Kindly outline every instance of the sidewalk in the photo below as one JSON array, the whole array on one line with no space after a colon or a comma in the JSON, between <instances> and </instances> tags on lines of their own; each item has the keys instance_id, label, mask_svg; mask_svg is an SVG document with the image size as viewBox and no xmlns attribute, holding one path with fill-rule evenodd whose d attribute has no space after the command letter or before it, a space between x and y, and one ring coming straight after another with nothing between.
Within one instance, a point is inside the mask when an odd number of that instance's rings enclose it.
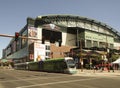
<instances>
[{"instance_id":1,"label":"sidewalk","mask_svg":"<svg viewBox=\"0 0 120 88\"><path fill-rule=\"evenodd\" d=\"M105 77L109 76L113 77L114 76L120 76L120 70L115 70L114 73L111 69L110 71L111 72L98 70L97 71L93 70L89 70L83 69L83 71L80 70L82 69L77 69L77 73L73 75L78 76L107 76Z\"/></svg>"}]
</instances>

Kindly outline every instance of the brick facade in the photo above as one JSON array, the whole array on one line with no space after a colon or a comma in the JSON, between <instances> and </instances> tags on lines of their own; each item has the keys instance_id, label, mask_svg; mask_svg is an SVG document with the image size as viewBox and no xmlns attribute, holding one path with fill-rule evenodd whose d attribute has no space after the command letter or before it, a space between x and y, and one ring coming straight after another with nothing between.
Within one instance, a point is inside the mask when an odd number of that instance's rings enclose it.
<instances>
[{"instance_id":1,"label":"brick facade","mask_svg":"<svg viewBox=\"0 0 120 88\"><path fill-rule=\"evenodd\" d=\"M51 57L56 58L61 58L65 56L64 52L69 52L71 48L74 48L71 46L63 46L59 47L54 44L51 44L51 51L53 55L53 57L51 54Z\"/></svg>"}]
</instances>

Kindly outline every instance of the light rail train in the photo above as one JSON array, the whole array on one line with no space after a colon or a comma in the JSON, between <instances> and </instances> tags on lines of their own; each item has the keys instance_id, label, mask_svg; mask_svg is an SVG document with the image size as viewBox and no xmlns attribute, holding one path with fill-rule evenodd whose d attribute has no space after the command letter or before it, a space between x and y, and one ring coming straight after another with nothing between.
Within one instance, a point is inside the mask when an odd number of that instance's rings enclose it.
<instances>
[{"instance_id":1,"label":"light rail train","mask_svg":"<svg viewBox=\"0 0 120 88\"><path fill-rule=\"evenodd\" d=\"M73 58L69 57L64 57L66 58L52 59L51 59L43 61L32 62L18 63L14 65L15 67L15 69L23 70L38 71L51 72L66 73L73 74L77 72L76 70L76 66L74 61Z\"/></svg>"}]
</instances>

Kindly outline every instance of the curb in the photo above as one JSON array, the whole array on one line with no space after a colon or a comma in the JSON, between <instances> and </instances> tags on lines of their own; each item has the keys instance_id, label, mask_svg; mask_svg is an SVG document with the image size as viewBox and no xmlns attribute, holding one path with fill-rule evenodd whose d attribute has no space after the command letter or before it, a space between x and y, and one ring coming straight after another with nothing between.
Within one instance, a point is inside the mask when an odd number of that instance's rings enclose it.
<instances>
[{"instance_id":1,"label":"curb","mask_svg":"<svg viewBox=\"0 0 120 88\"><path fill-rule=\"evenodd\" d=\"M115 72L111 71L110 72L106 71L102 71L104 72L99 71L89 70L83 70L83 71L82 73L79 69L76 74L73 75L76 76L97 76L95 77L100 76L107 76L111 77L116 76L120 76L120 71L119 70L117 71L113 71Z\"/></svg>"}]
</instances>

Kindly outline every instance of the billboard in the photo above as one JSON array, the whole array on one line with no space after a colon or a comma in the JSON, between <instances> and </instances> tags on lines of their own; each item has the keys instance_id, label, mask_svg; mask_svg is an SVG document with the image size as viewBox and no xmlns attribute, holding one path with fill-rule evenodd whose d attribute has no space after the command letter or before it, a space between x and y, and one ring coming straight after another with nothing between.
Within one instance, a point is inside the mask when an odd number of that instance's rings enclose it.
<instances>
[{"instance_id":1,"label":"billboard","mask_svg":"<svg viewBox=\"0 0 120 88\"><path fill-rule=\"evenodd\" d=\"M45 44L40 44L39 42L35 42L34 45L34 61L38 61L43 60L44 62L45 58L45 53L46 51Z\"/></svg>"},{"instance_id":2,"label":"billboard","mask_svg":"<svg viewBox=\"0 0 120 88\"><path fill-rule=\"evenodd\" d=\"M30 27L29 25L28 30L28 37L34 38L38 38L37 28L33 27ZM33 43L35 40L29 40L29 44Z\"/></svg>"}]
</instances>

